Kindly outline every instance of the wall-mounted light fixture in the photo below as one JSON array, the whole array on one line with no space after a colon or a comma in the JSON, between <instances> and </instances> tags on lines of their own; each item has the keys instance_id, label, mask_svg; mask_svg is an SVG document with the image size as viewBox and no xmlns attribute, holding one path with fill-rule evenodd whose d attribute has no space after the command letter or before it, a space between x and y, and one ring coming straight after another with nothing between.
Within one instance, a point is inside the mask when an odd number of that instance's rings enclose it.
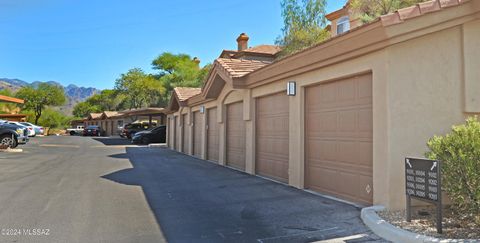
<instances>
[{"instance_id":1,"label":"wall-mounted light fixture","mask_svg":"<svg viewBox=\"0 0 480 243\"><path fill-rule=\"evenodd\" d=\"M287 95L290 96L295 96L296 94L296 82L294 81L288 81L287 86Z\"/></svg>"},{"instance_id":2,"label":"wall-mounted light fixture","mask_svg":"<svg viewBox=\"0 0 480 243\"><path fill-rule=\"evenodd\" d=\"M203 113L201 114L205 113L205 106L203 105L201 106L200 107L200 113Z\"/></svg>"}]
</instances>

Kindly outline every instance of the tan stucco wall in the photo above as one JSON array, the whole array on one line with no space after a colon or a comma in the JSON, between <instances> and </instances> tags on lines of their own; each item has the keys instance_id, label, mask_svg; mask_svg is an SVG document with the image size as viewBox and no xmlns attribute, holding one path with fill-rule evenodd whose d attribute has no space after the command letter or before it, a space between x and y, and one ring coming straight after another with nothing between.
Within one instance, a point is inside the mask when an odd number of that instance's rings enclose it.
<instances>
[{"instance_id":1,"label":"tan stucco wall","mask_svg":"<svg viewBox=\"0 0 480 243\"><path fill-rule=\"evenodd\" d=\"M465 67L464 71L465 79L465 111L471 113L480 113L480 70L479 66L480 48L479 49L480 41L480 20L477 20L464 24L463 29L463 47L464 63Z\"/></svg>"},{"instance_id":2,"label":"tan stucco wall","mask_svg":"<svg viewBox=\"0 0 480 243\"><path fill-rule=\"evenodd\" d=\"M304 170L305 164L304 135L304 90L308 86L356 75L368 73L372 73L373 105L373 204L380 204L392 208L404 208L404 157L409 156L423 156L427 149L426 144L427 140L434 135L447 133L453 124L462 123L467 115L480 112L480 72L478 68L480 30L480 22L476 21L432 32L419 37L402 41L389 47L338 63L250 89L240 90L233 90L231 84L227 83L217 100L204 103L205 108L217 107L217 119L219 123L219 164L225 165L225 105L243 100L244 108L244 119L246 123L246 172L255 174L255 102L258 97L285 91L287 81L297 81L297 95L289 97L289 184L298 188L304 188ZM190 125L188 130L189 146L187 153L191 155L192 134L191 125L192 119L191 112L200 109L200 105L195 105L190 108L182 108L181 112L187 114ZM202 133L203 138L202 159L206 154L206 134L204 125ZM172 147L172 137L168 145Z\"/></svg>"},{"instance_id":3,"label":"tan stucco wall","mask_svg":"<svg viewBox=\"0 0 480 243\"><path fill-rule=\"evenodd\" d=\"M426 141L435 134L439 135L447 133L453 124L462 123L465 117L464 109L463 72L462 28L459 26L392 46L388 49L389 91L389 155L388 159L390 175L389 182L389 192L388 204L395 208L403 207L405 199L404 192L404 173L393 173L404 170L404 157L409 156L423 157L427 150ZM473 53L465 53L466 59L479 57L471 57ZM475 92L478 98L480 90L478 88ZM480 82L477 78L476 83Z\"/></svg>"}]
</instances>

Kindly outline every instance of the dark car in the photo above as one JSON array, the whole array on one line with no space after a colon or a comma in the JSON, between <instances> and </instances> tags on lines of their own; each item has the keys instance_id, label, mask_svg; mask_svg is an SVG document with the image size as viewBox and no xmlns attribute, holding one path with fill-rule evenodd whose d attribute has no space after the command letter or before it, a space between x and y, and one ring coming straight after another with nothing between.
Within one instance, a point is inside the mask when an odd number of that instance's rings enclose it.
<instances>
[{"instance_id":1,"label":"dark car","mask_svg":"<svg viewBox=\"0 0 480 243\"><path fill-rule=\"evenodd\" d=\"M130 139L134 136L134 134L140 131L145 131L149 129L150 129L149 124L144 122L145 123L134 123L126 124L122 130L120 136L123 137ZM152 126L156 127L156 123L152 123Z\"/></svg>"},{"instance_id":2,"label":"dark car","mask_svg":"<svg viewBox=\"0 0 480 243\"><path fill-rule=\"evenodd\" d=\"M86 127L83 131L83 136L101 136L105 133L104 132L101 128L101 127L94 125Z\"/></svg>"},{"instance_id":3,"label":"dark car","mask_svg":"<svg viewBox=\"0 0 480 243\"><path fill-rule=\"evenodd\" d=\"M0 144L4 146L9 146L7 147L13 148L17 147L20 143L26 143L28 140L28 132L27 130L16 125L5 123L0 123Z\"/></svg>"},{"instance_id":4,"label":"dark car","mask_svg":"<svg viewBox=\"0 0 480 243\"><path fill-rule=\"evenodd\" d=\"M163 126L159 126L147 131L140 131L136 133L135 134L132 138L132 143L148 144L151 143L165 143L166 139L166 127L164 124Z\"/></svg>"}]
</instances>

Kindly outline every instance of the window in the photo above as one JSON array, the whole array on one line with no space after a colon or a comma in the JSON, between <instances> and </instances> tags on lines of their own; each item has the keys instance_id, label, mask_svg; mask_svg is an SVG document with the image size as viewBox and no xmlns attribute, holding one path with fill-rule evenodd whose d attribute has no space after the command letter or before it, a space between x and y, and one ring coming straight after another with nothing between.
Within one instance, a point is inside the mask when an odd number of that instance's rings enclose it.
<instances>
[{"instance_id":1,"label":"window","mask_svg":"<svg viewBox=\"0 0 480 243\"><path fill-rule=\"evenodd\" d=\"M118 120L117 123L117 127L119 127L123 128L123 120Z\"/></svg>"},{"instance_id":2,"label":"window","mask_svg":"<svg viewBox=\"0 0 480 243\"><path fill-rule=\"evenodd\" d=\"M341 34L345 32L350 30L350 25L349 18L348 16L344 16L339 19L337 23L337 34Z\"/></svg>"}]
</instances>

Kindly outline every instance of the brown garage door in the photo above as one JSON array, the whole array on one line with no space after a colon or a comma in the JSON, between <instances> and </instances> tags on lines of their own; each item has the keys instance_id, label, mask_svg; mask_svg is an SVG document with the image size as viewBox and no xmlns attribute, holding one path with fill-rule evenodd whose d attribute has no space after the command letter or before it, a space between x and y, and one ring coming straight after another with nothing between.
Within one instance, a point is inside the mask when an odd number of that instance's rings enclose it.
<instances>
[{"instance_id":1,"label":"brown garage door","mask_svg":"<svg viewBox=\"0 0 480 243\"><path fill-rule=\"evenodd\" d=\"M179 121L179 117L177 116L175 116L175 126L176 124L175 129L176 131L175 135L176 149L178 151L180 151L181 145L180 143L181 129L179 126L180 125Z\"/></svg>"},{"instance_id":2,"label":"brown garage door","mask_svg":"<svg viewBox=\"0 0 480 243\"><path fill-rule=\"evenodd\" d=\"M173 117L172 122L172 128L171 132L172 130L171 136L172 134L172 142L173 146L172 146L175 151L177 148L177 142L176 144L177 139L176 138L177 134L176 130L177 132L177 117L175 117L177 116Z\"/></svg>"},{"instance_id":3,"label":"brown garage door","mask_svg":"<svg viewBox=\"0 0 480 243\"><path fill-rule=\"evenodd\" d=\"M218 131L219 129L217 121L217 108L212 108L207 110L207 125L208 123L207 130L207 159L213 161L218 161L219 147L219 138Z\"/></svg>"},{"instance_id":4,"label":"brown garage door","mask_svg":"<svg viewBox=\"0 0 480 243\"><path fill-rule=\"evenodd\" d=\"M288 96L283 93L279 94L258 98L256 102L256 164L256 173L282 182L288 182L289 136L289 109Z\"/></svg>"},{"instance_id":5,"label":"brown garage door","mask_svg":"<svg viewBox=\"0 0 480 243\"><path fill-rule=\"evenodd\" d=\"M183 153L187 153L187 151L186 151L188 147L187 144L188 144L187 137L187 126L188 128L187 114L184 114L180 117L182 117L182 151Z\"/></svg>"},{"instance_id":6,"label":"brown garage door","mask_svg":"<svg viewBox=\"0 0 480 243\"><path fill-rule=\"evenodd\" d=\"M227 105L227 132L226 136L227 146L227 154L226 163L227 165L241 170L245 170L245 132L245 123L243 119L243 102L240 102Z\"/></svg>"},{"instance_id":7,"label":"brown garage door","mask_svg":"<svg viewBox=\"0 0 480 243\"><path fill-rule=\"evenodd\" d=\"M202 113L201 115L199 111L193 113L194 127L194 151L193 149L194 156L200 158L201 156L202 135L203 122L202 117Z\"/></svg>"},{"instance_id":8,"label":"brown garage door","mask_svg":"<svg viewBox=\"0 0 480 243\"><path fill-rule=\"evenodd\" d=\"M305 163L305 187L313 190L333 195L351 201L367 204L371 204L373 198L372 159L372 78L370 74L314 86L306 89L305 108Z\"/></svg>"}]
</instances>

